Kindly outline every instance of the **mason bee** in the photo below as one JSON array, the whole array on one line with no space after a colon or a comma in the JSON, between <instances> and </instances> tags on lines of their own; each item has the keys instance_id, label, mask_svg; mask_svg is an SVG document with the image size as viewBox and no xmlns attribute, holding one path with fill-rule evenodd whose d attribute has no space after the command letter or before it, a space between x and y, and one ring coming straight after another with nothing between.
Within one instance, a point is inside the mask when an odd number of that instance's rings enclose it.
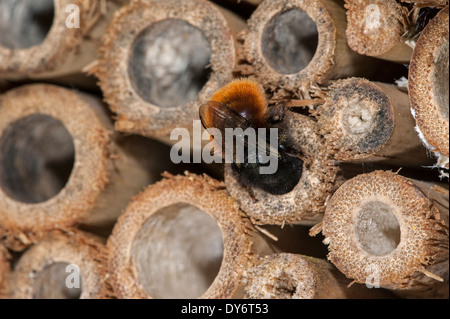
<instances>
[{"instance_id":1,"label":"mason bee","mask_svg":"<svg viewBox=\"0 0 450 319\"><path fill-rule=\"evenodd\" d=\"M231 168L240 183L248 189L255 187L274 195L279 195L288 193L296 186L302 174L303 165L307 158L299 150L295 148L291 137L285 124L287 109L286 105L282 103L269 107L264 90L260 84L250 79L236 79L214 93L210 101L200 106L199 113L202 125L213 137L219 145L225 145L227 129L234 129L239 128L245 131L250 128L257 132L256 146L252 148L249 139L243 141L244 149L243 160L237 160L236 151L238 147L233 147L233 152ZM267 166L255 152L266 153L263 155L272 156L277 160L277 166L276 171L266 174L261 173L261 168ZM275 147L273 145L272 134L263 135L259 129L271 130L275 128L277 133ZM213 128L220 131L221 140L217 140L211 132Z\"/></svg>"}]
</instances>

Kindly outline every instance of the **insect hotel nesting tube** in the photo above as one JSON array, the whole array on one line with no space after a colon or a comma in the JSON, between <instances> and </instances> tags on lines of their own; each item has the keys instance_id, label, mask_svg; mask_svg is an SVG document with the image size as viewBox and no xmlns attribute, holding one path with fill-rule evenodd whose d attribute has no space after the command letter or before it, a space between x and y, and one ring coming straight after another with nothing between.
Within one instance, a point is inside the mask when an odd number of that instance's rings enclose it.
<instances>
[{"instance_id":1,"label":"insect hotel nesting tube","mask_svg":"<svg viewBox=\"0 0 450 319\"><path fill-rule=\"evenodd\" d=\"M267 0L260 4L248 21L248 28L240 36L243 42L243 46L240 55L240 64L236 69L243 74L254 76L268 90L281 92L279 88L297 97L307 97L309 88L314 83L324 84L332 79L360 74L364 68L361 63L364 57L355 53L348 47L345 37L346 19L344 7L336 1L324 0L303 1L299 0Z\"/></svg>"},{"instance_id":2,"label":"insect hotel nesting tube","mask_svg":"<svg viewBox=\"0 0 450 319\"><path fill-rule=\"evenodd\" d=\"M286 253L278 253L259 258L257 264L248 271L248 282L246 286L246 298L255 299L334 299L370 298L385 297L388 295L383 291L371 290L365 286L359 285L353 285L348 287L351 281L336 269L332 264L325 260L296 254Z\"/></svg>"},{"instance_id":3,"label":"insect hotel nesting tube","mask_svg":"<svg viewBox=\"0 0 450 319\"><path fill-rule=\"evenodd\" d=\"M286 118L286 125L293 141L294 146L305 155L307 159L303 164L300 174L287 176L284 183L294 185L292 189L282 194L274 194L258 188L244 186L239 181L239 176L232 169L231 164L225 164L225 184L230 195L236 199L242 209L255 224L267 224L284 225L285 223L311 225L322 219L325 200L331 194L338 169L335 161L327 150L325 142L321 136L316 122L310 118L293 112L288 112Z\"/></svg>"},{"instance_id":4,"label":"insect hotel nesting tube","mask_svg":"<svg viewBox=\"0 0 450 319\"><path fill-rule=\"evenodd\" d=\"M69 231L53 231L40 241L31 247L23 254L15 265L8 280L6 290L9 298L16 299L94 299L113 298L113 293L108 281L107 262L107 251L105 246L96 238L89 234L76 230Z\"/></svg>"},{"instance_id":5,"label":"insect hotel nesting tube","mask_svg":"<svg viewBox=\"0 0 450 319\"><path fill-rule=\"evenodd\" d=\"M335 158L340 161L359 162L375 161L406 166L414 166L432 164L431 159L428 155L426 149L414 130L415 122L411 114L408 94L400 90L394 85L370 81L360 78L349 78L344 80L338 80L327 89L325 101L318 109L319 123L329 147Z\"/></svg>"},{"instance_id":6,"label":"insect hotel nesting tube","mask_svg":"<svg viewBox=\"0 0 450 319\"><path fill-rule=\"evenodd\" d=\"M235 202L225 191L223 184L211 178L189 174L185 176L168 176L164 180L150 186L135 198L120 217L107 244L110 251L109 269L114 290L119 298L237 298L243 295L243 277L248 268L252 266L257 253L265 254L273 252L253 228L248 219Z\"/></svg>"},{"instance_id":7,"label":"insect hotel nesting tube","mask_svg":"<svg viewBox=\"0 0 450 319\"><path fill-rule=\"evenodd\" d=\"M449 270L448 257L448 190L430 183L415 181L387 171L375 171L368 174L362 174L344 183L329 200L321 227L329 250L328 259L344 274L358 283L365 283L392 289L397 293L433 298L448 298L448 275Z\"/></svg>"},{"instance_id":8,"label":"insect hotel nesting tube","mask_svg":"<svg viewBox=\"0 0 450 319\"><path fill-rule=\"evenodd\" d=\"M98 226L113 223L127 203L129 198L155 179L132 155L125 152L118 144L109 118L105 115L102 102L92 96L52 85L34 84L12 89L0 97L0 230L7 245L16 250L30 244L51 229L77 224L94 225Z\"/></svg>"},{"instance_id":9,"label":"insect hotel nesting tube","mask_svg":"<svg viewBox=\"0 0 450 319\"><path fill-rule=\"evenodd\" d=\"M419 135L423 142L429 150L435 154L438 159L437 167L449 169L449 8L447 6L438 13L427 25L420 36L416 44L411 60L408 79L409 96L412 108L411 110L415 118ZM448 178L448 170L446 175Z\"/></svg>"},{"instance_id":10,"label":"insect hotel nesting tube","mask_svg":"<svg viewBox=\"0 0 450 319\"><path fill-rule=\"evenodd\" d=\"M43 0L39 1L17 0L1 0L0 5L0 56L0 76L5 79L15 80L25 78L52 78L81 73L82 68L95 60L97 56L96 52L105 29L105 25L112 17L113 13L119 6L123 0Z\"/></svg>"},{"instance_id":11,"label":"insect hotel nesting tube","mask_svg":"<svg viewBox=\"0 0 450 319\"><path fill-rule=\"evenodd\" d=\"M349 47L360 54L376 57L382 59L403 63L409 62L412 52L412 48L406 44L406 39L404 36L408 30L408 9L396 1L386 0L377 1L367 0L360 1L352 0L346 0L347 18L348 25L346 31L346 37Z\"/></svg>"},{"instance_id":12,"label":"insect hotel nesting tube","mask_svg":"<svg viewBox=\"0 0 450 319\"><path fill-rule=\"evenodd\" d=\"M98 78L106 100L112 110L118 114L116 129L125 132L130 132L163 139L167 141L170 133L175 127L192 127L192 120L198 119L198 107L216 90L231 80L235 59L235 51L234 34L245 26L244 22L220 9L209 2L200 0L187 1L167 0L152 0L150 1L134 1L120 10L108 28L101 47L99 63L93 70Z\"/></svg>"}]
</instances>

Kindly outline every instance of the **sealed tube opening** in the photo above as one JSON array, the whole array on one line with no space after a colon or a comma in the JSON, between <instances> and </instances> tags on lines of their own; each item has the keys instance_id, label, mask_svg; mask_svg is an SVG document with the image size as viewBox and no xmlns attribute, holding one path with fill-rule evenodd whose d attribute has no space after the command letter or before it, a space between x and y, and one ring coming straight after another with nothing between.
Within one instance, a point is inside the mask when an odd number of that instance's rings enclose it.
<instances>
[{"instance_id":1,"label":"sealed tube opening","mask_svg":"<svg viewBox=\"0 0 450 319\"><path fill-rule=\"evenodd\" d=\"M25 49L42 43L50 30L53 23L55 11L53 0L41 0L37 1L23 0L0 0L0 46L12 49Z\"/></svg>"},{"instance_id":2,"label":"sealed tube opening","mask_svg":"<svg viewBox=\"0 0 450 319\"><path fill-rule=\"evenodd\" d=\"M136 38L132 46L128 69L130 82L138 95L146 102L162 107L172 107L185 104L195 100L207 81L211 72L210 64L211 54L211 45L201 30L185 21L176 19L167 19L153 24L142 31Z\"/></svg>"},{"instance_id":3,"label":"sealed tube opening","mask_svg":"<svg viewBox=\"0 0 450 319\"><path fill-rule=\"evenodd\" d=\"M63 262L55 262L45 267L39 272L30 274L33 278L33 299L79 299L82 292L82 288L81 275L77 266Z\"/></svg>"},{"instance_id":4,"label":"sealed tube opening","mask_svg":"<svg viewBox=\"0 0 450 319\"><path fill-rule=\"evenodd\" d=\"M317 49L319 36L315 22L309 17L307 13L296 9L292 9L281 13L272 18L265 27L262 37L261 46L262 52L268 64L276 71L283 74L292 74L297 73L306 67L312 59Z\"/></svg>"},{"instance_id":5,"label":"sealed tube opening","mask_svg":"<svg viewBox=\"0 0 450 319\"><path fill-rule=\"evenodd\" d=\"M350 134L357 135L363 134L368 132L374 124L374 120L376 115L374 111L370 106L365 103L361 101L354 101L357 103L352 103L344 109L344 113L343 120L344 127Z\"/></svg>"},{"instance_id":6,"label":"sealed tube opening","mask_svg":"<svg viewBox=\"0 0 450 319\"><path fill-rule=\"evenodd\" d=\"M39 203L50 199L56 195L65 187L73 168L75 157L75 151L72 138L62 122L50 116L42 114L33 114L20 119L10 124L0 137L0 188L9 196L15 200L26 203Z\"/></svg>"},{"instance_id":7,"label":"sealed tube opening","mask_svg":"<svg viewBox=\"0 0 450 319\"><path fill-rule=\"evenodd\" d=\"M222 233L216 222L207 214L196 207L185 203L178 203L161 209L144 223L136 236L132 246L131 254L138 273L138 280L150 296L154 298L196 298L201 296L211 285L219 272L223 257L223 244Z\"/></svg>"},{"instance_id":8,"label":"sealed tube opening","mask_svg":"<svg viewBox=\"0 0 450 319\"><path fill-rule=\"evenodd\" d=\"M394 250L400 242L400 226L397 219L394 214L392 208L385 203L378 201L371 201L364 204L358 213L356 221L356 236L363 250L372 255L380 256L388 254Z\"/></svg>"},{"instance_id":9,"label":"sealed tube opening","mask_svg":"<svg viewBox=\"0 0 450 319\"><path fill-rule=\"evenodd\" d=\"M341 89L339 93L340 97L338 102L340 106L339 114L334 115L339 117L340 121L345 133L345 147L353 151L366 152L375 150L386 143L392 135L394 125L392 111L392 106L386 96L379 90L370 86L368 87L362 83L350 83Z\"/></svg>"},{"instance_id":10,"label":"sealed tube opening","mask_svg":"<svg viewBox=\"0 0 450 319\"><path fill-rule=\"evenodd\" d=\"M449 42L447 38L441 47L436 59L435 67L433 69L433 84L435 92L434 92L438 104L439 110L443 117L447 120L449 119Z\"/></svg>"}]
</instances>

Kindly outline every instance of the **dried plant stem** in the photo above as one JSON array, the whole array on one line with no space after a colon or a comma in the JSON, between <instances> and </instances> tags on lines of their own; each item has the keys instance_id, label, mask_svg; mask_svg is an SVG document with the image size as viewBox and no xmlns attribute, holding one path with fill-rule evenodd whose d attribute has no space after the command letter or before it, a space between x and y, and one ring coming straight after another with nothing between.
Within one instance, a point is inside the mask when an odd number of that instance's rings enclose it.
<instances>
[{"instance_id":1,"label":"dried plant stem","mask_svg":"<svg viewBox=\"0 0 450 319\"><path fill-rule=\"evenodd\" d=\"M82 68L96 59L97 55L97 50L107 22L111 20L114 12L124 0L106 0L106 9L102 4L105 0L52 0L34 1L14 0L12 1L2 1L0 8L0 31L2 35L0 42L0 76L7 79L16 80L25 78L46 79L81 73Z\"/></svg>"},{"instance_id":2,"label":"dried plant stem","mask_svg":"<svg viewBox=\"0 0 450 319\"><path fill-rule=\"evenodd\" d=\"M346 18L344 7L336 1L324 0L305 1L295 0L268 0L261 3L252 15L248 22L248 29L241 34L242 49L239 54L240 58L240 64L236 70L244 75L254 76L268 91L277 91L275 95L279 97L286 95L303 98L308 98L310 87L318 84L324 84L333 79L364 73L365 67L361 64L364 57L353 52L348 46L345 39Z\"/></svg>"},{"instance_id":3,"label":"dried plant stem","mask_svg":"<svg viewBox=\"0 0 450 319\"><path fill-rule=\"evenodd\" d=\"M274 252L256 231L235 202L226 192L223 184L207 176L202 177L191 174L184 176L173 176L167 174L165 179L149 187L135 198L120 217L108 241L110 253L109 269L114 289L119 298L237 298L243 295L243 277L248 268L252 266L257 255Z\"/></svg>"},{"instance_id":4,"label":"dried plant stem","mask_svg":"<svg viewBox=\"0 0 450 319\"><path fill-rule=\"evenodd\" d=\"M108 280L107 265L107 249L101 241L91 235L76 230L58 231L51 232L43 239L31 247L22 255L12 271L6 287L9 298L20 299L93 299L110 298L114 296Z\"/></svg>"},{"instance_id":5,"label":"dried plant stem","mask_svg":"<svg viewBox=\"0 0 450 319\"><path fill-rule=\"evenodd\" d=\"M305 154L308 159L304 164L302 173L295 187L289 192L285 194L275 195L254 187L250 189L240 183L238 174L233 171L230 164L225 164L225 181L227 189L231 196L235 198L243 211L247 213L254 224L271 224L282 225L286 223L311 225L322 219L325 201L332 191L337 169L336 164L329 153L324 141L320 135L318 126L311 118L289 111L286 122L296 148Z\"/></svg>"},{"instance_id":6,"label":"dried plant stem","mask_svg":"<svg viewBox=\"0 0 450 319\"><path fill-rule=\"evenodd\" d=\"M409 62L412 52L412 48L405 43L406 39L403 37L407 30L408 26L408 9L395 1L387 0L346 0L347 18L348 23L346 31L346 35L347 41L351 49L361 54L401 63Z\"/></svg>"},{"instance_id":7,"label":"dried plant stem","mask_svg":"<svg viewBox=\"0 0 450 319\"><path fill-rule=\"evenodd\" d=\"M335 158L340 161L359 162L375 161L404 166L414 166L431 164L432 160L414 130L415 122L411 114L408 94L400 90L393 85L369 81L361 78L351 78L343 80L338 80L329 87L325 101L318 109L319 123L328 145L332 148Z\"/></svg>"},{"instance_id":8,"label":"dried plant stem","mask_svg":"<svg viewBox=\"0 0 450 319\"><path fill-rule=\"evenodd\" d=\"M423 142L429 150L435 154L438 159L437 166L449 169L449 48L449 10L448 6L443 9L430 21L421 34L416 44L411 60L408 79L409 95L413 114L415 118L419 135ZM446 175L448 178L448 171Z\"/></svg>"},{"instance_id":9,"label":"dried plant stem","mask_svg":"<svg viewBox=\"0 0 450 319\"><path fill-rule=\"evenodd\" d=\"M430 298L448 298L448 277L449 273L448 254L448 193L443 192L432 194L437 191L434 184L411 180L391 172L383 171L377 171L367 174L362 174L346 182L337 190L328 203L322 226L322 231L325 237L324 243L328 244L329 253L327 258L348 277L359 283L367 283L391 289L404 296L418 296Z\"/></svg>"},{"instance_id":10,"label":"dried plant stem","mask_svg":"<svg viewBox=\"0 0 450 319\"><path fill-rule=\"evenodd\" d=\"M374 289L369 289L363 285L355 284L348 287L351 282L330 263L325 260L296 254L283 253L279 253L259 258L258 262L248 273L248 283L246 286L246 297L260 299L348 299L355 298L359 299L370 298L381 298L389 296L387 292Z\"/></svg>"},{"instance_id":11,"label":"dried plant stem","mask_svg":"<svg viewBox=\"0 0 450 319\"><path fill-rule=\"evenodd\" d=\"M152 171L147 171L143 164L117 144L117 136L114 132L100 100L93 96L51 85L35 84L13 89L0 97L0 230L6 245L15 250L19 250L39 239L50 229L77 224L102 226L113 223L127 203L130 197L157 178Z\"/></svg>"},{"instance_id":12,"label":"dried plant stem","mask_svg":"<svg viewBox=\"0 0 450 319\"><path fill-rule=\"evenodd\" d=\"M198 109L201 103L205 103L216 90L232 79L232 72L235 62L235 51L234 34L245 26L244 22L228 11L220 10L210 2L199 0L187 1L167 0L169 1L152 0L150 1L134 1L120 10L108 28L101 47L99 62L92 71L98 77L107 102L113 111L119 115L116 124L116 130L154 137L167 141L171 131L175 128L192 126L192 120L198 119Z\"/></svg>"}]
</instances>

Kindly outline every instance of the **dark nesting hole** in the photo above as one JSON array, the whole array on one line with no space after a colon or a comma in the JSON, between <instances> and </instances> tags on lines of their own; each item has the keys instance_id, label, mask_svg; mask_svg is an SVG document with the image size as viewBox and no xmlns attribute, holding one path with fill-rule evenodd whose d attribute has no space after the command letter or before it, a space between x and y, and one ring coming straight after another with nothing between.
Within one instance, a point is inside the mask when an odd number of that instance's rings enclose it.
<instances>
[{"instance_id":1,"label":"dark nesting hole","mask_svg":"<svg viewBox=\"0 0 450 319\"><path fill-rule=\"evenodd\" d=\"M262 38L262 52L268 64L276 71L283 74L292 74L297 73L306 67L312 59L316 51L318 44L318 33L316 25L312 19L303 11L292 9L279 14L273 18L266 25Z\"/></svg>"},{"instance_id":2,"label":"dark nesting hole","mask_svg":"<svg viewBox=\"0 0 450 319\"><path fill-rule=\"evenodd\" d=\"M25 0L0 0L0 45L12 49L25 49L42 43L46 37L53 23L55 10L53 0L41 0L37 1Z\"/></svg>"},{"instance_id":3,"label":"dark nesting hole","mask_svg":"<svg viewBox=\"0 0 450 319\"><path fill-rule=\"evenodd\" d=\"M196 99L199 93L207 81L211 72L210 64L211 52L210 43L201 30L182 20L172 19L167 19L153 24L141 32L136 38L132 46L131 55L129 59L129 77L133 87L141 98L147 102L162 107L171 107L185 104Z\"/></svg>"},{"instance_id":4,"label":"dark nesting hole","mask_svg":"<svg viewBox=\"0 0 450 319\"><path fill-rule=\"evenodd\" d=\"M171 205L160 210L149 218L142 226L133 242L131 254L138 273L139 282L153 298L196 298L200 296L209 288L219 272L223 257L223 244L222 233L216 222L207 214L198 208L187 203L180 203Z\"/></svg>"},{"instance_id":5,"label":"dark nesting hole","mask_svg":"<svg viewBox=\"0 0 450 319\"><path fill-rule=\"evenodd\" d=\"M74 145L71 135L60 121L52 117L42 114L33 114L11 123L5 130L0 138L0 186L7 195L16 200L27 203L37 203L45 201L57 195L66 184L70 176L74 162Z\"/></svg>"},{"instance_id":6,"label":"dark nesting hole","mask_svg":"<svg viewBox=\"0 0 450 319\"><path fill-rule=\"evenodd\" d=\"M49 265L37 273L30 275L34 276L33 285L33 299L79 299L82 292L82 283L81 276L77 267L67 267L72 265L62 262L57 262Z\"/></svg>"}]
</instances>

